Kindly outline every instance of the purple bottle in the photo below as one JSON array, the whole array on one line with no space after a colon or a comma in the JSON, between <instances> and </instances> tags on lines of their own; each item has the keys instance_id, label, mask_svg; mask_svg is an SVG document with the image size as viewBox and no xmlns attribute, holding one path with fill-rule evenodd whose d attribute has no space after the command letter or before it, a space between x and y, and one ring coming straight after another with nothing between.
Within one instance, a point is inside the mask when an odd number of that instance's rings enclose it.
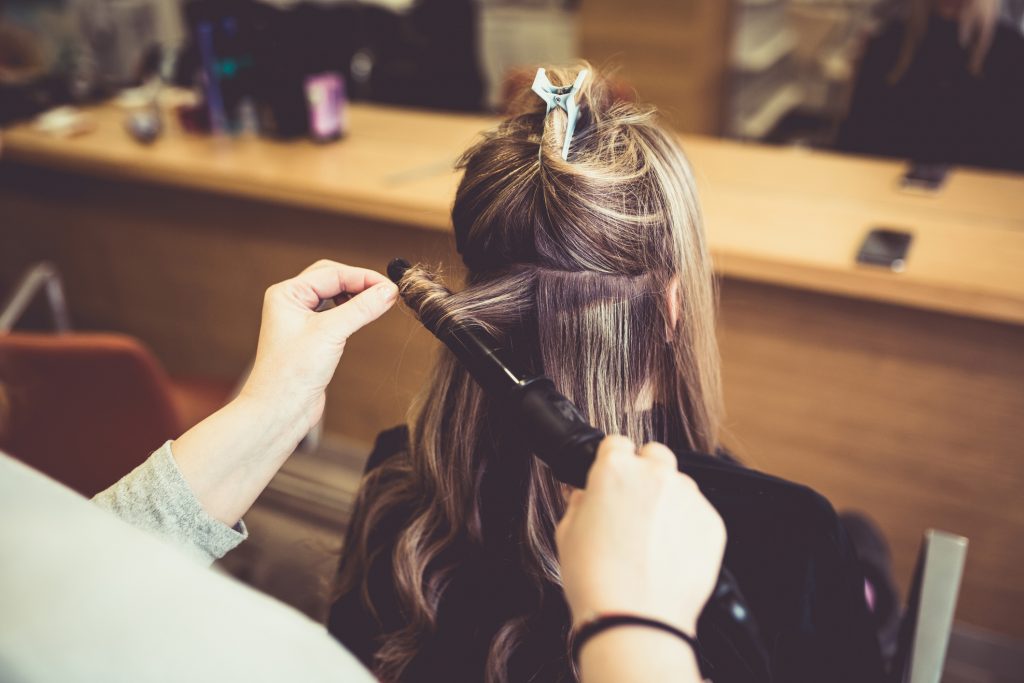
<instances>
[{"instance_id":1,"label":"purple bottle","mask_svg":"<svg viewBox=\"0 0 1024 683\"><path fill-rule=\"evenodd\" d=\"M347 133L347 102L343 77L335 72L326 72L308 76L305 80L305 90L309 112L309 125L311 137L318 142L326 142L340 138Z\"/></svg>"}]
</instances>

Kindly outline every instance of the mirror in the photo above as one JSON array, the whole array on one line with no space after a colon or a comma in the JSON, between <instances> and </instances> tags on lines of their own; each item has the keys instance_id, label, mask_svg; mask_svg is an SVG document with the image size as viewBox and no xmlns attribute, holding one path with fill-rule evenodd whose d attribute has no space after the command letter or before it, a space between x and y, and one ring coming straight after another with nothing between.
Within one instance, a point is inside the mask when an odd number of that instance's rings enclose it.
<instances>
[{"instance_id":1,"label":"mirror","mask_svg":"<svg viewBox=\"0 0 1024 683\"><path fill-rule=\"evenodd\" d=\"M237 23L238 40L248 39L264 84L269 72L290 83L290 70L305 73L313 64L342 74L350 98L442 109L501 111L512 78L524 68L585 58L606 72L611 66L624 92L636 91L642 100L654 103L680 132L783 145L796 145L924 163L1024 171L1024 5L1018 0L631 0L320 0L119 0L8 0L0 5L0 90L0 123L32 114L31 110L110 94L158 70L179 85L193 87L200 60L193 36L198 22L229 17Z\"/></svg>"},{"instance_id":2,"label":"mirror","mask_svg":"<svg viewBox=\"0 0 1024 683\"><path fill-rule=\"evenodd\" d=\"M559 38L575 26L578 55L597 65L621 65L616 76L661 110L680 131L774 144L795 145L920 162L1024 171L1024 37L1024 3L1007 0L738 0L726 1L588 0L580 2L482 2L482 48L491 84L500 82L500 67L527 60L565 60L565 41ZM497 105L492 85L490 105Z\"/></svg>"}]
</instances>

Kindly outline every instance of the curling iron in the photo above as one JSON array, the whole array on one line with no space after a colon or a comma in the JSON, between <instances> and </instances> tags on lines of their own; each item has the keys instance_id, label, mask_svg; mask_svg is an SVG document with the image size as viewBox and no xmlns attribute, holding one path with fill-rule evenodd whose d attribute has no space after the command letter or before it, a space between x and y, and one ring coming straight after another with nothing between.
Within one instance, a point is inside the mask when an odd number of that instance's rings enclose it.
<instances>
[{"instance_id":1,"label":"curling iron","mask_svg":"<svg viewBox=\"0 0 1024 683\"><path fill-rule=\"evenodd\" d=\"M551 380L543 375L533 375L520 371L512 359L481 333L469 326L456 324L430 325L423 323L431 333L447 346L487 394L500 402L507 415L520 426L533 453L545 463L560 482L579 488L585 488L587 475L605 434L590 424L571 401L559 392ZM770 667L752 615L730 573L723 567L704 614L712 614L718 629L726 628L745 651L741 678L728 677L729 681L740 680L761 683L771 681ZM411 265L403 259L397 258L388 263L387 272L390 279L397 284ZM680 470L692 475L691 468L680 462Z\"/></svg>"}]
</instances>

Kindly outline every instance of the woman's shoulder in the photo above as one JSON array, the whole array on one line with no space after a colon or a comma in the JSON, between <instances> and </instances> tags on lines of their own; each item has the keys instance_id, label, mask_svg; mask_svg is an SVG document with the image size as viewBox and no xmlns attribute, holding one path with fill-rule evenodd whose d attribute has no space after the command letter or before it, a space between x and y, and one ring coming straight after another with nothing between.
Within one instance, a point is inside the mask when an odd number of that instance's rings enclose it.
<instances>
[{"instance_id":1,"label":"woman's shoulder","mask_svg":"<svg viewBox=\"0 0 1024 683\"><path fill-rule=\"evenodd\" d=\"M408 450L409 440L409 426L402 424L380 432L377 436L373 447L367 459L364 469L364 474L371 472L398 454L404 453Z\"/></svg>"},{"instance_id":2,"label":"woman's shoulder","mask_svg":"<svg viewBox=\"0 0 1024 683\"><path fill-rule=\"evenodd\" d=\"M681 470L696 481L704 494L728 522L732 519L772 519L783 525L798 522L798 526L813 534L830 533L838 524L838 518L831 503L823 496L808 486L777 477L745 466L727 451L719 450L715 456L691 452L677 453Z\"/></svg>"}]
</instances>

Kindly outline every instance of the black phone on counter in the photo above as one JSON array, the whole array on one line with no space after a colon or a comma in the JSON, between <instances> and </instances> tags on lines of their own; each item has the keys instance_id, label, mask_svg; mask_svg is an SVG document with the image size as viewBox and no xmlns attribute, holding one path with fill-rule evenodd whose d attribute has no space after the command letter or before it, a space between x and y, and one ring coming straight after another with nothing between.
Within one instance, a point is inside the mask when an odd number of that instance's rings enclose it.
<instances>
[{"instance_id":1,"label":"black phone on counter","mask_svg":"<svg viewBox=\"0 0 1024 683\"><path fill-rule=\"evenodd\" d=\"M950 164L915 162L911 162L900 183L903 189L930 192L936 192L943 186L951 168Z\"/></svg>"},{"instance_id":2,"label":"black phone on counter","mask_svg":"<svg viewBox=\"0 0 1024 683\"><path fill-rule=\"evenodd\" d=\"M912 239L912 234L905 231L883 228L875 228L870 231L864 240L857 254L857 263L884 267L895 272L900 272L905 269L907 257Z\"/></svg>"}]
</instances>

